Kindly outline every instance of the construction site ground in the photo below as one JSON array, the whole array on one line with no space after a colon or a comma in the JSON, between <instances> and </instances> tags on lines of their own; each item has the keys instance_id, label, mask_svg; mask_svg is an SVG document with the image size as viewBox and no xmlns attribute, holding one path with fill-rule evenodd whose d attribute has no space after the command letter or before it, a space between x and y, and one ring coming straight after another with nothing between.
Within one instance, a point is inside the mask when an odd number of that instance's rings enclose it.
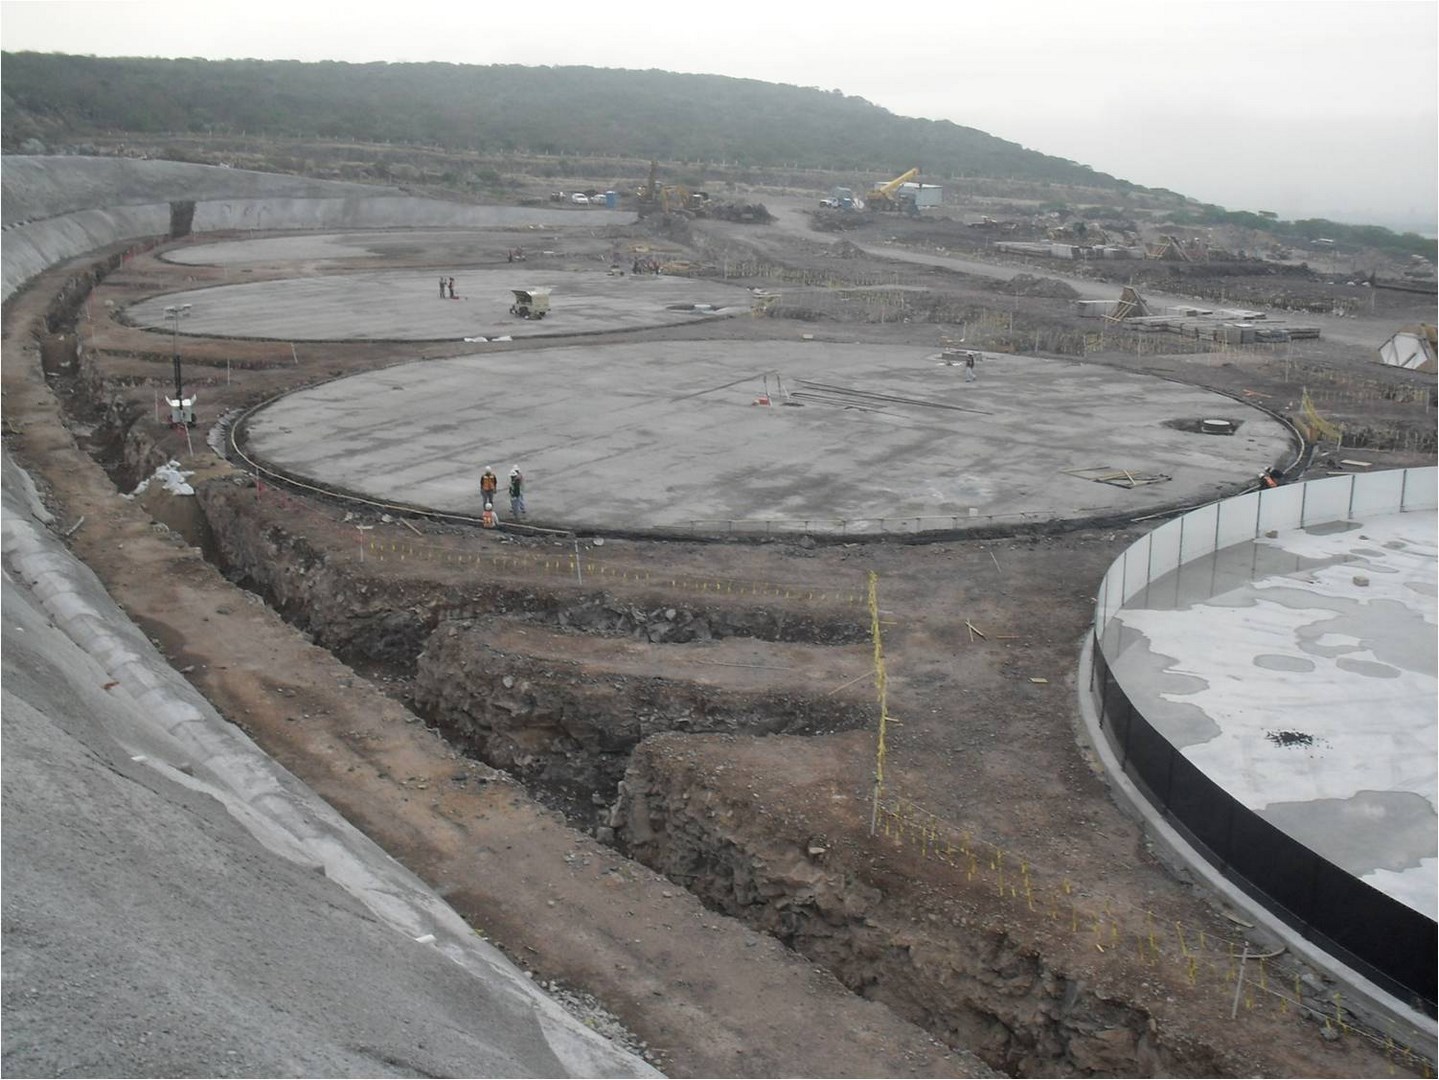
<instances>
[{"instance_id":1,"label":"construction site ground","mask_svg":"<svg viewBox=\"0 0 1439 1080\"><path fill-rule=\"evenodd\" d=\"M183 350L204 422L188 433L153 420L169 378L170 337L116 318L133 302L227 281L228 269L170 264L146 253L123 263L45 331L65 282L86 273L90 260L49 271L5 312L6 444L36 478L78 554L221 711L423 879L540 980L592 992L631 1028L670 1075L1290 1075L1373 1076L1422 1070L1330 1001L1319 977L1274 963L1274 986L1234 992L1234 955L1256 931L1151 857L1139 825L1117 809L1077 731L1077 665L1100 575L1147 523L910 543L711 543L610 538L601 544L408 518L250 479L201 444L213 420L302 386L411 359L465 355L466 342L304 342L184 337ZM1297 419L1304 388L1325 418L1380 432L1400 449L1326 450L1310 472L1433 463L1433 378L1379 368L1373 350L1399 325L1433 318L1433 297L1382 294L1372 315L1327 320L1321 341L1212 351L1085 325L1067 298L1005 292L1015 273L1058 281L1047 268L920 254L923 236L848 233L841 253L794 202L768 227L670 220L568 235L553 268L599 269L617 244L730 271L738 285L782 295L770 314L607 333L603 342L824 340L938 348L946 337L995 351L1082 340L1084 361L1219 390ZM598 791L587 809L538 757L501 747L505 773L468 759L420 720L475 674L441 665L444 636L478 633L489 694L566 674L574 715L647 678L667 683L655 693L752 702L805 699L799 733L757 734L745 727L640 731L623 791ZM387 268L494 270L522 235L497 235L483 254L464 254L437 232L433 246L390 257ZM866 591L876 581L890 719L877 804L875 658ZM167 458L194 472L200 499L120 496ZM923 294L923 305L831 304L836 294L887 283ZM277 259L246 278L325 274L329 268ZM1118 288L1072 277L1070 287L1112 297ZM514 351L556 343L515 339Z\"/></svg>"}]
</instances>

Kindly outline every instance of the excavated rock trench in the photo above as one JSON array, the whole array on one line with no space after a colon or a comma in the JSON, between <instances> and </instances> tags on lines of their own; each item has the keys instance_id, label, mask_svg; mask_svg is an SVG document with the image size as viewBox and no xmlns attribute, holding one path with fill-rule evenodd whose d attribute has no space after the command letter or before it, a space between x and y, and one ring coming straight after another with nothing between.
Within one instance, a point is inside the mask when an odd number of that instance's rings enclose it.
<instances>
[{"instance_id":1,"label":"excavated rock trench","mask_svg":"<svg viewBox=\"0 0 1439 1080\"><path fill-rule=\"evenodd\" d=\"M852 702L836 704L783 693L739 694L679 680L594 671L574 661L535 658L494 647L480 621L469 621L442 626L431 638L417 664L414 700L423 715L434 719L450 738L493 766L507 770L560 802L570 819L591 829L600 841L615 845L625 807L613 803L635 748L648 737L665 732L775 734L807 735L863 726L867 715Z\"/></svg>"},{"instance_id":2,"label":"excavated rock trench","mask_svg":"<svg viewBox=\"0 0 1439 1080\"><path fill-rule=\"evenodd\" d=\"M1143 1010L1063 973L989 917L982 906L930 898L878 882L864 859L836 839L796 830L792 818L773 817L757 830L748 801L733 789L707 783L705 763L663 745L673 737L663 736L639 746L626 777L619 832L631 856L690 889L710 904L775 937L828 969L855 992L881 1002L953 1046L965 1046L995 1068L1015 1076L1070 1075L1092 1076L1225 1075L1222 1061L1205 1047L1161 1039L1156 1024Z\"/></svg>"},{"instance_id":3,"label":"excavated rock trench","mask_svg":"<svg viewBox=\"0 0 1439 1080\"><path fill-rule=\"evenodd\" d=\"M232 580L256 592L321 646L383 682L465 751L509 771L595 836L692 891L706 904L774 937L832 971L844 984L1010 1075L1224 1075L1223 1053L1183 1038L1163 1038L1146 1011L1071 979L982 917L915 920L913 906L874 881L863 857L815 836L786 835L784 821L753 815L739 794L684 768L685 755L662 752L690 735L820 735L864 726L873 710L867 701L788 692L744 693L690 680L619 671L602 656L591 664L514 646L513 630L614 641L638 639L680 651L692 642L741 637L771 642L854 646L868 636L858 620L687 604L640 609L602 593L483 581L446 589L336 559L259 510L249 476L230 474L196 482L197 498L147 502L150 513L205 552ZM125 491L163 460L89 357L78 355L65 319L53 314L41 345L46 370L71 410L66 422ZM72 319L83 290L76 288L55 301Z\"/></svg>"},{"instance_id":4,"label":"excavated rock trench","mask_svg":"<svg viewBox=\"0 0 1439 1080\"><path fill-rule=\"evenodd\" d=\"M707 905L767 933L830 970L855 992L884 1003L947 1042L1012 1075L1219 1075L1224 1070L1204 1048L1165 1045L1144 1011L1096 993L1048 966L1042 956L977 918L972 931L955 935L947 918L929 935L914 923L911 905L870 882L857 865L846 867L828 841L784 833L785 821L756 816L747 800L676 764L684 756L666 752L691 734L822 734L865 726L872 707L797 694L741 694L679 679L620 673L610 665L555 658L542 640L536 654L507 648L518 625L530 636L589 634L613 640L673 635L683 642L743 635L778 642L854 642L863 628L814 620L783 622L771 613L672 608L642 611L598 594L565 595L485 583L456 596L353 574L356 568L328 561L302 538L244 512L254 497L245 487L224 479L199 488L199 500L229 576L260 592L321 644L356 664L382 661L404 684L415 709L466 751L521 778L531 791L606 842L693 892Z\"/></svg>"}]
</instances>

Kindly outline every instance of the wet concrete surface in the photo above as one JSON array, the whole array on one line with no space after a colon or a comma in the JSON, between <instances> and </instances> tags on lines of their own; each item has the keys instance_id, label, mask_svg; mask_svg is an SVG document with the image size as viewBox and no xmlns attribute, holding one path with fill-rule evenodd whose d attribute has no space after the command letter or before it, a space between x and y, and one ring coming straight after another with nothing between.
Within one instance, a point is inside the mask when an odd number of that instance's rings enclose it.
<instances>
[{"instance_id":1,"label":"wet concrete surface","mask_svg":"<svg viewBox=\"0 0 1439 1080\"><path fill-rule=\"evenodd\" d=\"M1166 577L1121 609L1105 646L1114 674L1138 709L1192 762L1246 806L1326 858L1433 919L1439 870L1439 768L1439 735L1434 714L1439 637L1436 633L1436 513L1417 511L1292 531L1231 547L1189 565Z\"/></svg>"}]
</instances>

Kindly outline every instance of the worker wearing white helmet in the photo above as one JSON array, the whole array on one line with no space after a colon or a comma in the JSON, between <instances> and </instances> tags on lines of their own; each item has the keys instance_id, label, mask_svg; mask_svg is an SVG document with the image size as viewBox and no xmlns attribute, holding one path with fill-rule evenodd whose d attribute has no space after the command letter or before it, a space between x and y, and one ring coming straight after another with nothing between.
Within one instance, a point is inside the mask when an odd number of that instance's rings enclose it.
<instances>
[{"instance_id":1,"label":"worker wearing white helmet","mask_svg":"<svg viewBox=\"0 0 1439 1080\"><path fill-rule=\"evenodd\" d=\"M517 464L512 469L509 475L509 492L512 515L516 517L522 517L526 515L526 509L523 491L524 478Z\"/></svg>"}]
</instances>

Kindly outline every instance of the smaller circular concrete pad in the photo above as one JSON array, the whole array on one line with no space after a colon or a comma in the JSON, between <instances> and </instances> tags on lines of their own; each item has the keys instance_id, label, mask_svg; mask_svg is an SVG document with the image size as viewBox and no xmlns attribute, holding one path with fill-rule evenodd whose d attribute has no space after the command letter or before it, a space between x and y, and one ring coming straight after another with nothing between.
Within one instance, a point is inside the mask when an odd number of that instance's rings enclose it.
<instances>
[{"instance_id":1,"label":"smaller circular concrete pad","mask_svg":"<svg viewBox=\"0 0 1439 1080\"><path fill-rule=\"evenodd\" d=\"M1203 501L1251 481L1261 468L1288 455L1289 431L1263 413L1197 388L1079 363L990 354L980 364L977 382L924 349L810 342L733 343L692 341L508 351L400 365L291 394L253 415L244 438L247 451L276 470L385 501L479 515L478 476L488 464L504 477L518 463L527 476L530 515L538 523L611 529L684 528L691 522L772 521L819 534L948 529L998 517L1064 519ZM1219 437L1176 430L1164 421L1218 415L1234 418L1239 434ZM1169 480L1132 487L1094 481L1096 475L1169 476ZM768 386L773 405L753 404Z\"/></svg>"},{"instance_id":2,"label":"smaller circular concrete pad","mask_svg":"<svg viewBox=\"0 0 1439 1080\"><path fill-rule=\"evenodd\" d=\"M492 219L493 224L483 228L397 228L324 233L307 232L194 243L169 249L161 255L162 260L180 265L225 267L290 266L327 266L371 260L378 264L425 262L452 271L489 262L505 263L508 251L519 246L531 255L573 256L578 252L614 249L615 243L604 238L598 226L623 225L633 222L634 214L595 210L590 212L540 211L527 208L475 207L468 212Z\"/></svg>"},{"instance_id":3,"label":"smaller circular concrete pad","mask_svg":"<svg viewBox=\"0 0 1439 1080\"><path fill-rule=\"evenodd\" d=\"M644 328L688 322L716 314L748 311L751 299L746 289L720 282L675 277L532 269L517 263L515 269L454 272L458 300L439 296L439 274L423 270L367 272L248 283L175 293L143 301L127 308L126 317L136 325L163 332L173 329L165 307L191 305L179 323L181 334L289 341L449 341L506 336L556 335ZM551 288L550 315L534 322L511 315L512 289Z\"/></svg>"},{"instance_id":4,"label":"smaller circular concrete pad","mask_svg":"<svg viewBox=\"0 0 1439 1080\"><path fill-rule=\"evenodd\" d=\"M166 251L160 256L164 261L184 266L249 267L261 266L328 265L362 259L377 260L415 254L422 251L435 251L435 263L445 262L436 249L454 246L457 234L450 231L432 234L410 231L392 232L317 234L304 233L194 244ZM503 244L491 235L470 233L470 244L488 255L503 254Z\"/></svg>"}]
</instances>

